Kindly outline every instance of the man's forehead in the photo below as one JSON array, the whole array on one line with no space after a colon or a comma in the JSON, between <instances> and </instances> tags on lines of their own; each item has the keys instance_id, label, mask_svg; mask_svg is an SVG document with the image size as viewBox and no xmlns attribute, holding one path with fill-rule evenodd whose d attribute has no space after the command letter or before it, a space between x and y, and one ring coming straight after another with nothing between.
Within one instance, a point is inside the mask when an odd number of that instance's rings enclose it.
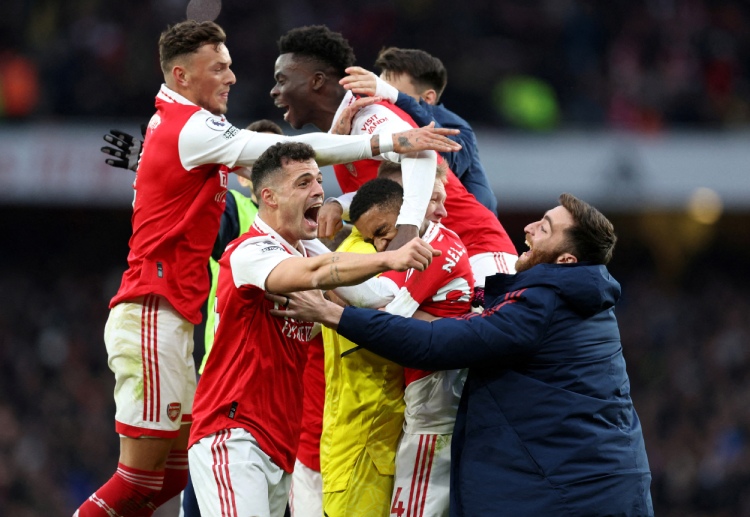
<instances>
[{"instance_id":1,"label":"man's forehead","mask_svg":"<svg viewBox=\"0 0 750 517\"><path fill-rule=\"evenodd\" d=\"M545 212L543 219L546 219L557 228L570 226L574 223L573 218L569 211L561 205L558 206Z\"/></svg>"},{"instance_id":2,"label":"man's forehead","mask_svg":"<svg viewBox=\"0 0 750 517\"><path fill-rule=\"evenodd\" d=\"M279 55L275 63L275 67L276 73L287 73L293 71L309 71L312 67L313 60L305 56L292 53L285 53Z\"/></svg>"},{"instance_id":3,"label":"man's forehead","mask_svg":"<svg viewBox=\"0 0 750 517\"><path fill-rule=\"evenodd\" d=\"M375 236L375 233L386 233L395 228L395 223L398 215L390 212L391 211L384 210L382 206L375 205L362 214L356 223L359 230L366 238L371 238Z\"/></svg>"},{"instance_id":4,"label":"man's forehead","mask_svg":"<svg viewBox=\"0 0 750 517\"><path fill-rule=\"evenodd\" d=\"M291 172L294 177L298 177L304 174L311 174L315 176L322 174L315 159L303 160L297 160L287 157L282 157L281 159L282 167Z\"/></svg>"}]
</instances>

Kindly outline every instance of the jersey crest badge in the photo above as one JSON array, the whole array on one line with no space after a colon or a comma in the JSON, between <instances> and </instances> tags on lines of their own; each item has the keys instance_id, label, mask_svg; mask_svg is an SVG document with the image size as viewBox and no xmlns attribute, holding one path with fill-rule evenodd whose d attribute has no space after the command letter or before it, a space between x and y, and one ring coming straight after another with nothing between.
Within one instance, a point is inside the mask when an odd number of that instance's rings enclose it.
<instances>
[{"instance_id":1,"label":"jersey crest badge","mask_svg":"<svg viewBox=\"0 0 750 517\"><path fill-rule=\"evenodd\" d=\"M352 163L346 163L344 165L347 170L352 176L357 177L358 175L357 170L354 164Z\"/></svg>"},{"instance_id":2,"label":"jersey crest badge","mask_svg":"<svg viewBox=\"0 0 750 517\"><path fill-rule=\"evenodd\" d=\"M181 412L181 403L177 402L171 402L167 407L167 415L170 420L174 422L180 416Z\"/></svg>"}]
</instances>

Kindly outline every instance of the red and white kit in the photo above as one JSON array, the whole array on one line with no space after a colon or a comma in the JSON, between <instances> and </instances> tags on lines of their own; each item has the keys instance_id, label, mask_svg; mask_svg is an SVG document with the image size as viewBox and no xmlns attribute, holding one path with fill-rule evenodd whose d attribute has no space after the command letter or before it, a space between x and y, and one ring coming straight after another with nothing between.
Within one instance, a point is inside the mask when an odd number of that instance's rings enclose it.
<instances>
[{"instance_id":1,"label":"red and white kit","mask_svg":"<svg viewBox=\"0 0 750 517\"><path fill-rule=\"evenodd\" d=\"M458 405L466 375L464 369L434 372L404 368L406 386L404 398L406 403L404 431L398 444L391 513L400 516L437 516L448 515L450 464L450 443ZM442 252L425 271L387 272L358 286L337 288L335 292L352 304L372 308L385 306L386 311L408 317L418 309L437 317L450 317L466 314L469 310L474 281L467 251L457 234L439 224L431 223L422 238L434 248Z\"/></svg>"},{"instance_id":2,"label":"red and white kit","mask_svg":"<svg viewBox=\"0 0 750 517\"><path fill-rule=\"evenodd\" d=\"M169 438L178 436L180 422L189 421L194 389L195 370L192 358L192 326L200 322L200 309L208 294L209 282L206 265L216 238L225 202L228 171L240 166L250 166L271 144L286 140L303 141L313 146L320 164L371 157L369 137L335 137L320 133L290 137L252 132L235 128L222 116L216 116L162 85L155 102L156 112L150 120L135 181L132 223L133 233L129 243L128 268L123 275L119 290L110 303L110 310L122 303L135 304L110 313L105 340L116 379L117 433L131 437L146 435ZM174 315L184 322L171 321Z\"/></svg>"},{"instance_id":3,"label":"red and white kit","mask_svg":"<svg viewBox=\"0 0 750 517\"><path fill-rule=\"evenodd\" d=\"M458 234L468 251L477 287L484 287L485 277L498 273L514 273L517 254L515 247L495 214L482 205L463 185L449 168L447 174L445 207L448 215L440 222ZM434 185L434 174L430 175L423 169L427 167L425 162L418 164L419 168L401 157L404 192L404 202L397 224L410 224L420 225ZM390 102L384 101L364 108L356 114L352 122L352 134L374 134L381 130L400 131L418 126L408 114ZM344 195L339 198L346 217L352 196L346 195L357 190L362 184L376 177L380 161L376 159L367 159L333 166L337 179ZM348 91L334 119L335 121L343 109L357 99ZM408 210L411 218L409 223L402 221L402 215ZM398 155L392 158L389 153L384 158L399 162ZM442 163L443 159L437 154L437 160Z\"/></svg>"},{"instance_id":4,"label":"red and white kit","mask_svg":"<svg viewBox=\"0 0 750 517\"><path fill-rule=\"evenodd\" d=\"M400 163L403 177L404 200L396 224L407 224L420 227L430 199L435 178L437 153L430 151L405 155L400 155L392 152L383 154L373 159L354 161L333 166L340 188L345 195L356 191L364 183L376 177L379 164L384 160ZM363 108L353 117L350 135L364 135L368 136L405 131L416 127L394 113L395 106L390 103L381 102ZM334 117L336 121L343 110L356 100L351 92L347 92ZM347 217L351 196L350 196L339 198Z\"/></svg>"},{"instance_id":5,"label":"red and white kit","mask_svg":"<svg viewBox=\"0 0 750 517\"><path fill-rule=\"evenodd\" d=\"M303 376L304 392L300 441L292 477L289 506L292 517L320 517L323 513L323 493L320 460L320 445L322 429L325 393L324 351L322 334L318 334L312 341L308 349L308 358Z\"/></svg>"},{"instance_id":6,"label":"red and white kit","mask_svg":"<svg viewBox=\"0 0 750 517\"><path fill-rule=\"evenodd\" d=\"M294 248L258 217L247 233L230 243L220 262L215 341L196 392L189 448L190 469L202 515L283 515L289 494L289 486L300 439L303 397L303 373L307 359L309 343L313 336L313 324L270 316L269 310L279 306L265 298L265 282L271 271L281 262L291 257L306 257L329 251L318 241L302 241L299 248Z\"/></svg>"}]
</instances>

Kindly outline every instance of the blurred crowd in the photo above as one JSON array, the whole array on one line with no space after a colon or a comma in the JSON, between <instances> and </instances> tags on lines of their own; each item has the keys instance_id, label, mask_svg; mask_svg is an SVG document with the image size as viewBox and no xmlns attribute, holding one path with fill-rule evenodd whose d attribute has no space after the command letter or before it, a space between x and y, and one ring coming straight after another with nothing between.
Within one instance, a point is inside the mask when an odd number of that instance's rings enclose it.
<instances>
[{"instance_id":1,"label":"blurred crowd","mask_svg":"<svg viewBox=\"0 0 750 517\"><path fill-rule=\"evenodd\" d=\"M224 0L218 22L225 27L238 81L232 92L230 113L236 121L281 117L267 96L271 88L277 38L293 26L323 23L347 36L358 55L358 63L369 68L382 46L419 47L443 59L450 74L444 101L455 111L476 124L544 131L560 128L614 128L650 133L672 128L729 128L748 125L750 115L750 3L739 0L530 0L520 2L513 0L417 0L353 3L340 0L281 0L273 3ZM103 0L13 0L0 5L0 113L8 118L113 117L148 118L161 80L155 43L165 26L185 18L187 0L136 0L110 3Z\"/></svg>"},{"instance_id":2,"label":"blurred crowd","mask_svg":"<svg viewBox=\"0 0 750 517\"><path fill-rule=\"evenodd\" d=\"M102 337L109 299L116 290L124 264L128 225L128 213L40 211L20 210L2 213L2 220L27 221L0 227L11 242L18 242L34 227L37 238L12 255L0 255L0 360L0 516L27 517L68 517L79 503L110 475L118 450L114 428L113 377L109 371ZM677 284L664 284L647 261L616 253L611 270L623 286L623 296L617 310L634 402L641 418L653 476L652 492L657 516L668 517L750 517L750 371L750 302L743 260L717 263L715 257L707 263L696 262Z\"/></svg>"}]
</instances>

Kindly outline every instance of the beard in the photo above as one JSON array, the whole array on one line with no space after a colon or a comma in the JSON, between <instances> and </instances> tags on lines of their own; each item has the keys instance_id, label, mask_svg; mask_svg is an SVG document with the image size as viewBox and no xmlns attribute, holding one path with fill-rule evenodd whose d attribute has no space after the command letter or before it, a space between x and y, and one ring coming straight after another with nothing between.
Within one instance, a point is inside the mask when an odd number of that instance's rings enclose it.
<instances>
[{"instance_id":1,"label":"beard","mask_svg":"<svg viewBox=\"0 0 750 517\"><path fill-rule=\"evenodd\" d=\"M555 263L558 257L565 252L562 248L549 251L541 250L530 250L526 252L526 256L518 259L515 265L516 274L525 271L526 271L539 264L551 264Z\"/></svg>"}]
</instances>

